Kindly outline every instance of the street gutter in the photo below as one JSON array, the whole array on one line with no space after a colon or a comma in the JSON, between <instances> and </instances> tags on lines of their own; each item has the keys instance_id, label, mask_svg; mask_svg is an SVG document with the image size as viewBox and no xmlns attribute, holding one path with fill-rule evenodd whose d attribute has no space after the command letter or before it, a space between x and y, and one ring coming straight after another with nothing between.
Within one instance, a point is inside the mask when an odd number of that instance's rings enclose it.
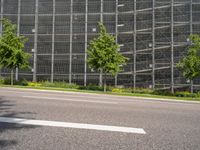
<instances>
[{"instance_id":1,"label":"street gutter","mask_svg":"<svg viewBox=\"0 0 200 150\"><path fill-rule=\"evenodd\" d=\"M42 89L44 87L41 87L41 89L39 89L32 87L22 87L18 86L12 87L4 86L0 85L0 88L5 89L23 90L28 91L37 91L44 92L61 93L76 94L89 95L93 95L100 96L105 95L111 97L120 97L125 98L123 97L130 98L141 100L148 100L162 102L166 102L181 103L196 104L200 104L200 98L198 102L198 99L193 100L189 99L179 99L161 98L153 97L155 95L151 95L152 97L147 97L140 95L142 96L130 96L127 94L126 96L126 93L105 93L101 92L97 93L96 91L81 91L77 90L77 91L72 89L68 91L67 90L69 89L64 89L48 88L47 90L45 86L44 88L46 89ZM67 91L64 91L65 90Z\"/></svg>"}]
</instances>

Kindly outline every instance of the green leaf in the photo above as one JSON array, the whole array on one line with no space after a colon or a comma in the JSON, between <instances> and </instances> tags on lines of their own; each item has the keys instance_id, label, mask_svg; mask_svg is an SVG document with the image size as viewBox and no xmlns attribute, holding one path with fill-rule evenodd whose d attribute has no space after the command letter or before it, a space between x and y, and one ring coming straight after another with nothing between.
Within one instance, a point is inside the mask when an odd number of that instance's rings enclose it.
<instances>
[{"instance_id":1,"label":"green leaf","mask_svg":"<svg viewBox=\"0 0 200 150\"><path fill-rule=\"evenodd\" d=\"M190 39L192 43L188 50L187 55L185 57L181 59L177 65L177 68L182 71L183 76L188 79L193 80L198 77L200 77L200 36L198 35L192 35L191 34Z\"/></svg>"},{"instance_id":2,"label":"green leaf","mask_svg":"<svg viewBox=\"0 0 200 150\"><path fill-rule=\"evenodd\" d=\"M17 36L17 30L16 25L12 24L11 21L7 19L3 19L2 21L3 27L3 32L1 37L0 38L0 66L3 67L8 68L12 70L16 68L20 68L29 67L29 62L30 54L26 53L24 50L24 45L27 40L28 39L23 36Z\"/></svg>"},{"instance_id":3,"label":"green leaf","mask_svg":"<svg viewBox=\"0 0 200 150\"><path fill-rule=\"evenodd\" d=\"M88 56L88 63L90 68L97 71L103 70L104 73L109 73L113 75L114 76L120 72L121 71L122 71L123 66L126 65L126 62L128 59L118 52L119 46L116 42L115 37L107 33L105 26L101 23L99 23L99 30L100 28L99 36L91 41L90 42L87 52Z\"/></svg>"}]
</instances>

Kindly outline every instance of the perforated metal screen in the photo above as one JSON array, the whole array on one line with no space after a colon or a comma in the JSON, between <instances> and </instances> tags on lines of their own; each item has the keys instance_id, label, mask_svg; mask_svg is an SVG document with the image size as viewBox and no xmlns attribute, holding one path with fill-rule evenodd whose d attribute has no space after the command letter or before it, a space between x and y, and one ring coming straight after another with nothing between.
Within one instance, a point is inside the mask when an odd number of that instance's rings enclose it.
<instances>
[{"instance_id":1,"label":"perforated metal screen","mask_svg":"<svg viewBox=\"0 0 200 150\"><path fill-rule=\"evenodd\" d=\"M16 72L16 78L25 78L32 80L66 81L70 83L76 83L84 85L91 84L99 84L102 78L99 72L93 72L88 68L86 51L89 41L98 35L97 25L100 20L106 25L108 32L116 36L116 41L121 45L120 52L129 58L129 61L122 72L116 77L108 76L108 84L113 85L120 85L138 87L165 88L189 86L189 83L182 77L180 72L176 68L176 64L185 54L188 44L188 36L192 33L200 33L200 4L199 0L1 0L1 18L8 18L18 25L18 32L28 37L29 41L26 44L26 51L32 54L31 65L33 69L28 71L22 70ZM4 69L0 71L2 75L8 75L9 71ZM200 81L196 80L194 84L198 85Z\"/></svg>"}]
</instances>

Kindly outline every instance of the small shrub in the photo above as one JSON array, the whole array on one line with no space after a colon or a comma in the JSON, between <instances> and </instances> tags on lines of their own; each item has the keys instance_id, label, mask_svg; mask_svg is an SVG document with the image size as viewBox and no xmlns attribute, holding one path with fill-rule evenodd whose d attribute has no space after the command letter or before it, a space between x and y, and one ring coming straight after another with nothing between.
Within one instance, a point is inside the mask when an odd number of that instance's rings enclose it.
<instances>
[{"instance_id":1,"label":"small shrub","mask_svg":"<svg viewBox=\"0 0 200 150\"><path fill-rule=\"evenodd\" d=\"M8 85L12 84L11 83L11 82L10 78L4 78L4 80L3 84Z\"/></svg>"},{"instance_id":2,"label":"small shrub","mask_svg":"<svg viewBox=\"0 0 200 150\"><path fill-rule=\"evenodd\" d=\"M192 98L198 97L198 94L194 93L191 93L187 91L183 91L185 92L176 92L174 95L174 96L179 97L194 97Z\"/></svg>"},{"instance_id":3,"label":"small shrub","mask_svg":"<svg viewBox=\"0 0 200 150\"><path fill-rule=\"evenodd\" d=\"M28 86L28 81L26 79L22 79L18 81L14 81L14 83L15 85Z\"/></svg>"},{"instance_id":4,"label":"small shrub","mask_svg":"<svg viewBox=\"0 0 200 150\"><path fill-rule=\"evenodd\" d=\"M143 94L152 94L153 92L153 90L152 89L144 88L136 88L134 91L134 93Z\"/></svg>"},{"instance_id":5,"label":"small shrub","mask_svg":"<svg viewBox=\"0 0 200 150\"><path fill-rule=\"evenodd\" d=\"M22 86L28 86L28 81L27 80L23 80L21 83Z\"/></svg>"},{"instance_id":6,"label":"small shrub","mask_svg":"<svg viewBox=\"0 0 200 150\"><path fill-rule=\"evenodd\" d=\"M98 86L93 84L90 84L86 86L82 86L78 88L81 90L86 90L99 91L103 91L103 87ZM107 86L107 88L108 88L108 87Z\"/></svg>"},{"instance_id":7,"label":"small shrub","mask_svg":"<svg viewBox=\"0 0 200 150\"><path fill-rule=\"evenodd\" d=\"M82 90L86 90L99 91L104 91L103 85L102 87L101 87L97 85L91 84L90 84L86 86L80 86L79 89ZM109 92L112 91L112 87L108 86L106 88L107 90L105 91Z\"/></svg>"},{"instance_id":8,"label":"small shrub","mask_svg":"<svg viewBox=\"0 0 200 150\"><path fill-rule=\"evenodd\" d=\"M4 84L4 78L0 77L0 85Z\"/></svg>"},{"instance_id":9,"label":"small shrub","mask_svg":"<svg viewBox=\"0 0 200 150\"><path fill-rule=\"evenodd\" d=\"M112 88L111 89L112 92L121 93L132 93L134 91L130 88L114 88L116 87Z\"/></svg>"},{"instance_id":10,"label":"small shrub","mask_svg":"<svg viewBox=\"0 0 200 150\"><path fill-rule=\"evenodd\" d=\"M28 82L28 86L33 87L41 87L42 85L42 84L35 82Z\"/></svg>"},{"instance_id":11,"label":"small shrub","mask_svg":"<svg viewBox=\"0 0 200 150\"><path fill-rule=\"evenodd\" d=\"M71 89L78 89L79 87L79 85L75 84L69 84L65 82L54 82L54 87L66 88Z\"/></svg>"},{"instance_id":12,"label":"small shrub","mask_svg":"<svg viewBox=\"0 0 200 150\"><path fill-rule=\"evenodd\" d=\"M173 96L173 95L170 91L166 90L156 90L152 92L154 93L152 94L156 95L169 96Z\"/></svg>"},{"instance_id":13,"label":"small shrub","mask_svg":"<svg viewBox=\"0 0 200 150\"><path fill-rule=\"evenodd\" d=\"M113 93L114 92L118 93L116 92L121 93L130 93L145 94L152 94L153 92L153 90L152 89L138 88L133 89L131 88L111 88Z\"/></svg>"},{"instance_id":14,"label":"small shrub","mask_svg":"<svg viewBox=\"0 0 200 150\"><path fill-rule=\"evenodd\" d=\"M28 81L25 79L21 79L18 81L14 80L14 85L28 86L26 85L28 85ZM2 84L6 85L10 85L11 83L11 82L10 78L0 78L0 84L4 85Z\"/></svg>"},{"instance_id":15,"label":"small shrub","mask_svg":"<svg viewBox=\"0 0 200 150\"><path fill-rule=\"evenodd\" d=\"M112 92L117 93L123 93L124 92L123 89L119 88L114 88L113 87Z\"/></svg>"},{"instance_id":16,"label":"small shrub","mask_svg":"<svg viewBox=\"0 0 200 150\"><path fill-rule=\"evenodd\" d=\"M45 82L40 82L41 86L45 87L49 87L64 88L73 89L77 89L80 87L78 85L74 84L69 84L65 82L52 82L54 83L47 81L43 81Z\"/></svg>"},{"instance_id":17,"label":"small shrub","mask_svg":"<svg viewBox=\"0 0 200 150\"><path fill-rule=\"evenodd\" d=\"M50 82L48 81L47 81L40 82L41 86L44 87L55 87L55 83Z\"/></svg>"},{"instance_id":18,"label":"small shrub","mask_svg":"<svg viewBox=\"0 0 200 150\"><path fill-rule=\"evenodd\" d=\"M200 92L199 92L196 94L198 99L199 97L200 99Z\"/></svg>"}]
</instances>

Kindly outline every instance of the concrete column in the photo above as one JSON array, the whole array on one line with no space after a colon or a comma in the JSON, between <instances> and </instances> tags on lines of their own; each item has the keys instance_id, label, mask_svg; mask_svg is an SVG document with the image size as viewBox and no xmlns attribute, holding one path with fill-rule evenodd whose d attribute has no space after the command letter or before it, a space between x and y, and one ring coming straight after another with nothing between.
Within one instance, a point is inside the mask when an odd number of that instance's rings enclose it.
<instances>
[{"instance_id":1,"label":"concrete column","mask_svg":"<svg viewBox=\"0 0 200 150\"><path fill-rule=\"evenodd\" d=\"M72 49L73 43L72 45L73 39L73 0L71 0L71 5L70 9L71 7L70 16L70 48L69 61L70 61L69 64L69 84L73 83L72 82Z\"/></svg>"},{"instance_id":2,"label":"concrete column","mask_svg":"<svg viewBox=\"0 0 200 150\"><path fill-rule=\"evenodd\" d=\"M53 13L52 28L52 56L51 60L52 58L51 63L51 82L54 82L54 67L55 53L55 0L53 0Z\"/></svg>"},{"instance_id":3,"label":"concrete column","mask_svg":"<svg viewBox=\"0 0 200 150\"><path fill-rule=\"evenodd\" d=\"M115 23L116 28L115 31L116 36L115 37L116 39L116 43L118 43L118 14L119 16L118 12L119 14L118 10L118 6L119 2L120 1L116 0L116 10L115 14L116 16L115 21L116 25ZM115 86L117 86L118 82L118 75L116 75L115 78Z\"/></svg>"},{"instance_id":4,"label":"concrete column","mask_svg":"<svg viewBox=\"0 0 200 150\"><path fill-rule=\"evenodd\" d=\"M1 16L0 14L1 21L3 18L3 10L4 0L1 0ZM0 35L2 35L2 22L0 24Z\"/></svg>"},{"instance_id":5,"label":"concrete column","mask_svg":"<svg viewBox=\"0 0 200 150\"><path fill-rule=\"evenodd\" d=\"M136 52L136 47L137 49L136 45L137 39L136 41L137 33L137 17L136 19L137 15L137 0L134 0L134 34L133 32L134 40L133 55L133 82L132 80L133 84L133 87L135 90L136 86L136 57L137 59L136 55L137 57Z\"/></svg>"},{"instance_id":6,"label":"concrete column","mask_svg":"<svg viewBox=\"0 0 200 150\"><path fill-rule=\"evenodd\" d=\"M152 10L152 88L155 89L155 0L153 0L153 4L151 5L153 5Z\"/></svg>"},{"instance_id":7,"label":"concrete column","mask_svg":"<svg viewBox=\"0 0 200 150\"><path fill-rule=\"evenodd\" d=\"M88 0L86 0L86 4L85 7L86 5L85 10L85 57L84 72L84 86L88 85L87 84L87 51L88 37Z\"/></svg>"},{"instance_id":8,"label":"concrete column","mask_svg":"<svg viewBox=\"0 0 200 150\"><path fill-rule=\"evenodd\" d=\"M193 0L190 0L190 34L193 34Z\"/></svg>"},{"instance_id":9,"label":"concrete column","mask_svg":"<svg viewBox=\"0 0 200 150\"><path fill-rule=\"evenodd\" d=\"M18 0L18 10L17 23L17 36L21 35L20 34L20 25L21 19L20 21L21 7L21 0ZM15 77L15 79L17 82L19 77L18 76L18 68L16 68Z\"/></svg>"},{"instance_id":10,"label":"concrete column","mask_svg":"<svg viewBox=\"0 0 200 150\"><path fill-rule=\"evenodd\" d=\"M171 0L171 92L174 93L174 0Z\"/></svg>"},{"instance_id":11,"label":"concrete column","mask_svg":"<svg viewBox=\"0 0 200 150\"><path fill-rule=\"evenodd\" d=\"M190 33L192 36L193 32L193 0L190 0ZM191 93L194 93L194 83L192 79L191 84Z\"/></svg>"},{"instance_id":12,"label":"concrete column","mask_svg":"<svg viewBox=\"0 0 200 150\"><path fill-rule=\"evenodd\" d=\"M0 18L2 21L3 17L3 6L4 0L1 0L1 11ZM0 22L0 36L2 36L2 29L3 27L2 22ZM1 67L0 69L0 77L1 75Z\"/></svg>"},{"instance_id":13,"label":"concrete column","mask_svg":"<svg viewBox=\"0 0 200 150\"><path fill-rule=\"evenodd\" d=\"M104 23L103 22L103 12L104 6L103 8L104 0L101 0L101 7L100 18L100 22ZM99 86L102 86L103 84L103 73L101 69L100 73L99 82Z\"/></svg>"},{"instance_id":14,"label":"concrete column","mask_svg":"<svg viewBox=\"0 0 200 150\"><path fill-rule=\"evenodd\" d=\"M37 74L36 76L37 72L37 48L38 34L38 0L35 0L35 22L34 37L34 55L33 70L33 82L36 82L37 80Z\"/></svg>"}]
</instances>

